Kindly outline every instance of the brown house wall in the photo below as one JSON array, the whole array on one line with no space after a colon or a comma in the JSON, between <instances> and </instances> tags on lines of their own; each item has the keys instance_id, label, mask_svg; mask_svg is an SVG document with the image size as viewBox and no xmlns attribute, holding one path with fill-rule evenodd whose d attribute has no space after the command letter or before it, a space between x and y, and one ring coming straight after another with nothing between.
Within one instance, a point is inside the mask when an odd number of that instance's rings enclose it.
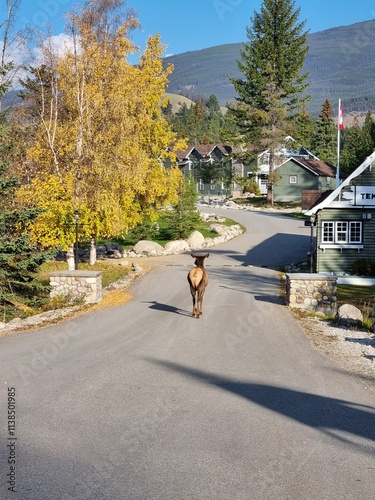
<instances>
[{"instance_id":1,"label":"brown house wall","mask_svg":"<svg viewBox=\"0 0 375 500\"><path fill-rule=\"evenodd\" d=\"M317 201L322 195L325 192L322 190L302 190L302 198L301 207L302 211L309 210Z\"/></svg>"}]
</instances>

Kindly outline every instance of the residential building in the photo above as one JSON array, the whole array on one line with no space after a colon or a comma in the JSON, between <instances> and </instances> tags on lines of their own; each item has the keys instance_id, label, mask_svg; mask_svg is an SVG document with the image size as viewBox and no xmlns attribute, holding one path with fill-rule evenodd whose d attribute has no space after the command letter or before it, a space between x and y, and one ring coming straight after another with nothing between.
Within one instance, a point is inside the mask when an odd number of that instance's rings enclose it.
<instances>
[{"instance_id":1,"label":"residential building","mask_svg":"<svg viewBox=\"0 0 375 500\"><path fill-rule=\"evenodd\" d=\"M352 273L353 265L360 259L375 259L375 151L351 174L336 188L332 191L327 192L310 208L303 212L311 218L311 222L316 225L316 249L315 268L317 273L348 274Z\"/></svg>"}]
</instances>

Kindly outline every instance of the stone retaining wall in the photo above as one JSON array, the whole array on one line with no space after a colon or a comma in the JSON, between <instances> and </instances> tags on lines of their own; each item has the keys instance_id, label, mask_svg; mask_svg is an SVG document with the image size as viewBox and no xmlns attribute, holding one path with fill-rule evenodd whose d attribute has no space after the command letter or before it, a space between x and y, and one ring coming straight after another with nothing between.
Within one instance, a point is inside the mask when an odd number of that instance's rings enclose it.
<instances>
[{"instance_id":1,"label":"stone retaining wall","mask_svg":"<svg viewBox=\"0 0 375 500\"><path fill-rule=\"evenodd\" d=\"M337 310L336 293L337 278L320 274L310 273L288 273L286 276L286 296L289 307L296 308L309 310L329 315L335 315Z\"/></svg>"},{"instance_id":2,"label":"stone retaining wall","mask_svg":"<svg viewBox=\"0 0 375 500\"><path fill-rule=\"evenodd\" d=\"M70 296L72 300L76 299L83 298L84 303L99 303L102 298L102 273L99 271L84 271L77 270L75 271L58 271L50 273L50 285L52 289L50 293L51 298L58 296Z\"/></svg>"}]
</instances>

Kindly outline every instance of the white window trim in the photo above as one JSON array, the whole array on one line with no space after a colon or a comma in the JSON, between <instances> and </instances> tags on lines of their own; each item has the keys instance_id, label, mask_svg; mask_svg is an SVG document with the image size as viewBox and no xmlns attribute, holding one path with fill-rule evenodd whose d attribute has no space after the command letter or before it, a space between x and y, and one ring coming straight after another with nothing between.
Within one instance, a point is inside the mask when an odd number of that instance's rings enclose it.
<instances>
[{"instance_id":1,"label":"white window trim","mask_svg":"<svg viewBox=\"0 0 375 500\"><path fill-rule=\"evenodd\" d=\"M327 249L338 249L342 252L343 249L357 249L358 251L364 248L362 237L362 231L363 225L362 221L322 221L322 230L321 234L322 239L319 248L324 251ZM351 224L359 224L361 240L357 242L353 242L350 237L351 233ZM324 229L324 224L333 224L333 241L323 241ZM338 240L337 236L338 232L345 232L346 234L346 240L336 241ZM346 228L345 231L340 230L338 231L338 224L345 224Z\"/></svg>"},{"instance_id":2,"label":"white window trim","mask_svg":"<svg viewBox=\"0 0 375 500\"><path fill-rule=\"evenodd\" d=\"M348 230L349 224L348 226L348 221L336 221L334 224L334 241L338 244L342 245L343 244L347 244L348 242ZM338 234L338 233L342 233L346 236L345 237L344 239L339 239ZM340 224L340 229L338 229L338 228Z\"/></svg>"},{"instance_id":3,"label":"white window trim","mask_svg":"<svg viewBox=\"0 0 375 500\"><path fill-rule=\"evenodd\" d=\"M298 176L296 175L290 175L289 178L289 184L297 184L298 182Z\"/></svg>"}]
</instances>

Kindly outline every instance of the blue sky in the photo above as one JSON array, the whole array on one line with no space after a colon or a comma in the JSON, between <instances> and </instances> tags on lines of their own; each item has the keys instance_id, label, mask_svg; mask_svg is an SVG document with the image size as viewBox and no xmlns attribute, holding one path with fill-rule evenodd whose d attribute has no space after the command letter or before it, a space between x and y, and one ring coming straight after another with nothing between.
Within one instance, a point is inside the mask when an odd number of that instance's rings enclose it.
<instances>
[{"instance_id":1,"label":"blue sky","mask_svg":"<svg viewBox=\"0 0 375 500\"><path fill-rule=\"evenodd\" d=\"M149 35L159 33L163 43L167 45L165 55L181 53L229 43L236 43L246 41L246 27L251 25L250 17L259 10L263 0L129 0L126 5L135 9L142 25L142 31L135 34L134 39L143 52L145 41ZM371 0L295 0L295 7L301 7L300 21L307 20L306 28L312 33L335 27L346 25L375 18L375 2ZM61 34L64 30L63 14L82 2L78 0L21 0L21 7L18 13L18 24L37 26L51 24L55 35Z\"/></svg>"}]
</instances>

